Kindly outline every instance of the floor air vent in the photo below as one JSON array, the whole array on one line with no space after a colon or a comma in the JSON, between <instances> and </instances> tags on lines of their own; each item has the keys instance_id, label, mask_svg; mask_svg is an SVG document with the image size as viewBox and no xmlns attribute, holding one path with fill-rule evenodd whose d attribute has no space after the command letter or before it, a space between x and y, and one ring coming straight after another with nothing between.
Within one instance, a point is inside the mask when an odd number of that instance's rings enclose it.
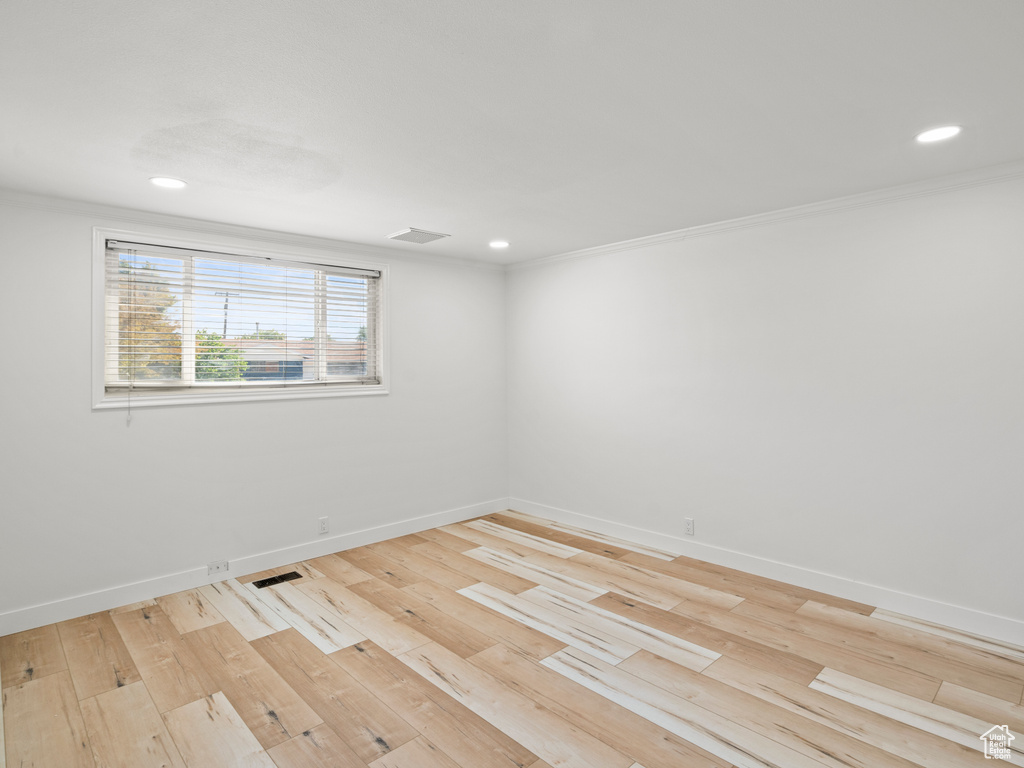
<instances>
[{"instance_id":1,"label":"floor air vent","mask_svg":"<svg viewBox=\"0 0 1024 768\"><path fill-rule=\"evenodd\" d=\"M253 586L259 589L285 582L301 578L299 573L293 571L288 573L283 574L258 580L252 582Z\"/></svg>"}]
</instances>

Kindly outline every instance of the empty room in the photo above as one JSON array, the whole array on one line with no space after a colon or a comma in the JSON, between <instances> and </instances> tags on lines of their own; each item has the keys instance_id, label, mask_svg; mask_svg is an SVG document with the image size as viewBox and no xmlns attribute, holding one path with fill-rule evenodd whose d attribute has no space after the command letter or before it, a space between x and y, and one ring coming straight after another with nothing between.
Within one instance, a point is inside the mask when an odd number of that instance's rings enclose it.
<instances>
[{"instance_id":1,"label":"empty room","mask_svg":"<svg viewBox=\"0 0 1024 768\"><path fill-rule=\"evenodd\" d=\"M0 380L0 768L939 768L1024 763L1024 48L1024 4L1016 0L526 0L329 0L177 2L5 0L0 6L0 324L8 340Z\"/></svg>"}]
</instances>

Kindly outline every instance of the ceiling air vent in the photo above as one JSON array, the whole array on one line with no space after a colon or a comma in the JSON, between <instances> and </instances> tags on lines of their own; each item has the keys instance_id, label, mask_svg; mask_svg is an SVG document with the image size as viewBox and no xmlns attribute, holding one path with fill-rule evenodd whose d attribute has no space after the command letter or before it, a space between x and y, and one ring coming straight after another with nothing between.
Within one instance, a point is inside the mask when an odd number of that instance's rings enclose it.
<instances>
[{"instance_id":1,"label":"ceiling air vent","mask_svg":"<svg viewBox=\"0 0 1024 768\"><path fill-rule=\"evenodd\" d=\"M390 239L423 244L451 236L447 234L432 232L414 228L408 228L392 234L387 237Z\"/></svg>"}]
</instances>

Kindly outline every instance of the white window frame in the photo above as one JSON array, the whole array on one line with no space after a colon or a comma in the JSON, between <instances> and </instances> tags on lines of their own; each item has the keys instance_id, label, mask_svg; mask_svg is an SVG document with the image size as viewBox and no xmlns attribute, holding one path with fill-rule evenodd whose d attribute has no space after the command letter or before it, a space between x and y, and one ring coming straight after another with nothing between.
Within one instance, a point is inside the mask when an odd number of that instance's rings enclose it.
<instances>
[{"instance_id":1,"label":"white window frame","mask_svg":"<svg viewBox=\"0 0 1024 768\"><path fill-rule=\"evenodd\" d=\"M94 227L92 261L92 386L94 410L141 408L196 404L382 395L388 394L388 265L350 257L343 253L325 251L297 245L278 248L253 247L212 235L205 239L193 239L154 231L144 232L98 227ZM106 245L108 239L219 253L229 255L269 258L293 262L298 266L333 266L380 271L380 290L377 317L377 368L380 384L323 383L315 386L275 387L250 387L227 390L197 388L193 390L168 392L107 392L104 374L106 322Z\"/></svg>"}]
</instances>

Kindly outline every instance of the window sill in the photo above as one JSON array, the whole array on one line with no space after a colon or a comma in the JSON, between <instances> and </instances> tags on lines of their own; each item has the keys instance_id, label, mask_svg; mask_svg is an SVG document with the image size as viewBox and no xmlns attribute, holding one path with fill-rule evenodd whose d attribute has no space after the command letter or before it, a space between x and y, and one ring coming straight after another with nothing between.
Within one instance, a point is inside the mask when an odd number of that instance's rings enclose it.
<instances>
[{"instance_id":1,"label":"window sill","mask_svg":"<svg viewBox=\"0 0 1024 768\"><path fill-rule=\"evenodd\" d=\"M115 394L105 393L93 406L93 410L104 410L131 409L201 404L309 399L340 397L388 395L388 390L384 384L355 386L331 386L327 385L304 387L254 388L248 391L241 390L221 391L209 390L165 393L137 391L130 395L119 393Z\"/></svg>"}]
</instances>

